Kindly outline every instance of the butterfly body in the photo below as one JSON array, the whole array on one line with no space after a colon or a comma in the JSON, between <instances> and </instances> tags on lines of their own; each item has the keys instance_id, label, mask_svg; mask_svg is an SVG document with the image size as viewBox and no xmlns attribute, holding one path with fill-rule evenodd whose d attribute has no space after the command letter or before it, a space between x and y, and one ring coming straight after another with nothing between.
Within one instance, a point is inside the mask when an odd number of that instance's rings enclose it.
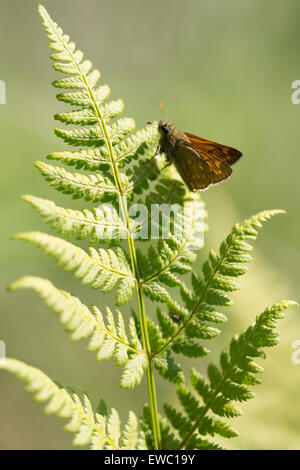
<instances>
[{"instance_id":1,"label":"butterfly body","mask_svg":"<svg viewBox=\"0 0 300 470\"><path fill-rule=\"evenodd\" d=\"M160 134L160 138L158 146L158 152L165 154L167 162L174 164L178 172L190 191L194 192L205 189L212 184L217 184L229 177L232 172L231 165L241 157L242 153L236 149L186 133L177 128L174 124L169 121L160 121L158 125L158 130Z\"/></svg>"}]
</instances>

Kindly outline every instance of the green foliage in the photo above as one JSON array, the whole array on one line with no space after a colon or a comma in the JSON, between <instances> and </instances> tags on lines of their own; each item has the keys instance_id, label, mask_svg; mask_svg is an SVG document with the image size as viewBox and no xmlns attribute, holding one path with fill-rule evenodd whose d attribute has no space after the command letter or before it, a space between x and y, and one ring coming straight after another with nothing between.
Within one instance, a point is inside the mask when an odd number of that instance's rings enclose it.
<instances>
[{"instance_id":1,"label":"green foliage","mask_svg":"<svg viewBox=\"0 0 300 470\"><path fill-rule=\"evenodd\" d=\"M201 247L201 234L198 229L205 230L202 224L203 208L203 203L195 199L193 200L186 200L182 209L179 213L175 212L171 233L165 238L159 238L156 249L151 244L146 255L138 251L138 256L141 275L143 279L142 284L144 294L154 300L167 303L171 301L170 296L166 288L167 287L185 286L183 282L178 275L183 275L191 270L191 266L196 258L196 254L195 250ZM164 224L164 220L162 220L162 225Z\"/></svg>"},{"instance_id":2,"label":"green foliage","mask_svg":"<svg viewBox=\"0 0 300 470\"><path fill-rule=\"evenodd\" d=\"M220 365L209 364L206 380L192 368L191 373L192 392L186 386L184 373L174 354L199 359L209 353L207 343L221 333L219 326L228 319L220 310L231 305L230 293L239 287L236 281L246 270L252 248L249 242L255 240L262 222L283 211L264 211L234 226L217 253L211 252L200 273L195 272L193 265L202 246L206 215L199 194L190 194L181 181L169 172L167 177L159 172L159 159L151 159L155 151L153 145L157 138L157 122L135 132L133 118L119 117L125 109L121 99L106 101L111 91L107 84L98 84L100 74L53 21L41 5L39 11L49 38L55 70L66 75L52 82L59 89L58 100L74 106L74 110L55 114L55 120L73 129L55 129L55 134L69 145L81 149L49 153L48 158L82 171L74 174L59 166L39 162L35 165L52 187L74 198L102 204L92 209L75 209L60 207L50 200L31 195L22 196L62 238L39 232L19 233L12 238L31 243L56 260L58 265L68 271L73 271L76 278L105 294L116 288L116 305L120 306L132 300L137 302L137 314L132 309L132 315L109 308L87 307L77 297L57 288L48 280L33 276L26 276L12 283L10 289L30 288L37 292L71 335L71 340L88 339L88 351L95 351L97 360L115 358L117 365L123 367L121 387L131 388L140 383L145 372L147 379L149 399L139 420L131 411L127 423L121 431L119 415L114 408L108 415L103 400L94 412L86 393L82 398L53 382L41 371L14 359L1 360L0 367L15 374L24 381L37 400L47 401L46 411L70 420L65 429L75 433L74 445L88 445L93 449L220 449L217 443L207 440L206 436L236 437L237 433L227 421L241 413L235 402L244 402L254 395L247 387L261 383L256 375L263 369L253 361L253 357L264 357L263 348L277 344L276 321L282 317L282 312L293 302L283 301L265 310L243 334L232 339L228 352L221 353ZM183 412L168 404L164 406L165 417L159 416L155 381L156 372L176 386ZM87 250L63 238L81 239L95 245ZM149 211L141 217L135 213L136 201ZM156 310L156 321L146 310L150 301ZM171 216L163 210L171 205L177 205ZM180 292L181 301L174 300L176 292Z\"/></svg>"},{"instance_id":3,"label":"green foliage","mask_svg":"<svg viewBox=\"0 0 300 470\"><path fill-rule=\"evenodd\" d=\"M70 271L75 270L75 279L81 279L84 284L90 284L94 289L102 288L102 292L110 292L119 281L119 286L117 292L117 304L119 305L128 301L131 297L135 281L129 266L125 252L120 246L113 249L107 249L100 248L96 250L90 246L90 256L82 249L62 239L44 233L36 232L28 232L26 233L20 233L14 236L14 239L23 240L34 244L47 254L56 259L59 265Z\"/></svg>"},{"instance_id":4,"label":"green foliage","mask_svg":"<svg viewBox=\"0 0 300 470\"><path fill-rule=\"evenodd\" d=\"M50 281L40 278L27 276L16 281L10 285L10 289L13 290L24 288L30 288L36 291L43 299L52 312L60 315L61 322L65 327L67 331L71 332L71 340L75 341L89 337L88 351L96 351L98 361L115 357L117 365L124 366L124 371L122 376L121 385L124 387L132 387L141 380L146 363L146 359L136 332L135 324L133 318L129 319L130 341L128 339L126 332L124 319L120 311L117 312L117 322L115 321L114 316L109 308L106 309L106 325L103 315L96 306L93 306L93 314L88 307L81 303L79 299L67 292L56 288Z\"/></svg>"},{"instance_id":5,"label":"green foliage","mask_svg":"<svg viewBox=\"0 0 300 470\"><path fill-rule=\"evenodd\" d=\"M38 211L50 225L62 235L69 238L74 237L81 240L89 238L90 243L102 242L107 243L116 240L127 238L127 227L120 218L117 211L113 206L104 204L94 209L94 213L86 209L81 210L67 209L57 206L53 201L28 195L24 195L23 199L37 209Z\"/></svg>"},{"instance_id":6,"label":"green foliage","mask_svg":"<svg viewBox=\"0 0 300 470\"><path fill-rule=\"evenodd\" d=\"M211 251L208 260L202 265L202 275L192 272L192 289L187 289L183 283L180 284L183 304L178 304L169 298L165 301L168 305L168 314L158 310L157 314L161 335L165 340L153 354L159 354L171 347L175 353L181 353L189 357L201 357L208 354L208 349L199 343L198 340L210 340L219 334L221 330L206 324L210 323L217 324L227 320L226 316L217 310L218 307L226 307L231 305L229 293L237 289L239 285L231 278L237 278L246 272L246 265L251 259L250 253L253 247L247 243L251 240L255 240L258 234L256 228L261 227L263 222L272 216L284 212L279 210L273 210L262 212L234 226L225 241L221 244L218 255ZM176 323L173 319L175 314L180 321ZM165 300L160 297L160 301Z\"/></svg>"},{"instance_id":7,"label":"green foliage","mask_svg":"<svg viewBox=\"0 0 300 470\"><path fill-rule=\"evenodd\" d=\"M67 171L60 167L56 167L40 162L36 162L36 166L47 181L58 190L63 192L65 194L72 194L73 199L83 198L88 201L97 202L103 199L104 195L112 197L117 191L109 176L93 175L85 175L76 173L74 174Z\"/></svg>"},{"instance_id":8,"label":"green foliage","mask_svg":"<svg viewBox=\"0 0 300 470\"><path fill-rule=\"evenodd\" d=\"M88 396L84 394L82 400L73 392L69 392L64 388L55 383L41 371L22 362L12 359L7 359L0 362L0 368L8 371L14 374L22 380L26 385L26 390L34 395L35 401L48 402L44 411L49 414L55 414L60 417L69 420L68 424L65 426L65 430L76 434L72 444L79 446L90 446L91 449L96 450L109 449L120 450L144 448L144 438L143 433L138 432L138 422L134 413L130 410L128 421L122 432L119 416L116 410L112 409L110 415L105 415L94 412Z\"/></svg>"},{"instance_id":9,"label":"green foliage","mask_svg":"<svg viewBox=\"0 0 300 470\"><path fill-rule=\"evenodd\" d=\"M296 303L289 301L281 301L265 309L263 313L257 316L255 322L243 333L234 337L230 344L229 351L223 351L220 357L220 365L212 364L208 365L208 382L193 368L190 373L192 386L198 396L193 395L184 385L177 386L177 394L185 414L180 413L170 405L165 405L165 412L172 426L177 430L181 440L178 449L189 449L193 448L204 449L212 449L214 445L202 437L208 435L212 436L217 435L227 438L235 437L237 433L227 422L218 418L233 418L241 414L241 410L236 406L235 402L244 402L254 397L253 392L249 390L248 385L257 385L261 381L255 376L264 369L254 362L253 358L265 358L264 348L274 346L279 342L279 336L275 329L277 325L277 320L284 318L283 311Z\"/></svg>"}]
</instances>

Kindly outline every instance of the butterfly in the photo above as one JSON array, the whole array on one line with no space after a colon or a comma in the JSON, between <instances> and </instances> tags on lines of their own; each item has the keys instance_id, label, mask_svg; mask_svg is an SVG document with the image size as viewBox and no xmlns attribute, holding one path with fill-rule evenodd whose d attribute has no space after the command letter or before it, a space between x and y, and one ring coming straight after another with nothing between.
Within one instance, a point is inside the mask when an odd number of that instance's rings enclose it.
<instances>
[{"instance_id":1,"label":"butterfly","mask_svg":"<svg viewBox=\"0 0 300 470\"><path fill-rule=\"evenodd\" d=\"M232 173L231 165L235 163L243 154L234 148L217 143L180 130L172 122L165 120L161 120L158 125L158 130L160 134L160 138L156 153L164 153L167 161L167 166L173 163L185 184L186 184L189 190L195 192L206 189L210 186L217 184L227 179Z\"/></svg>"}]
</instances>

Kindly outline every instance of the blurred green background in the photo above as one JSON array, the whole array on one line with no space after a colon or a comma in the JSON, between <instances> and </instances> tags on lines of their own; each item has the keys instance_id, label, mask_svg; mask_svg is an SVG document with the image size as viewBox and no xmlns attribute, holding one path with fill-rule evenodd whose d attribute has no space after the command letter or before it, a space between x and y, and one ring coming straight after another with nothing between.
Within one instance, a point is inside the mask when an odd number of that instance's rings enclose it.
<instances>
[{"instance_id":1,"label":"blurred green background","mask_svg":"<svg viewBox=\"0 0 300 470\"><path fill-rule=\"evenodd\" d=\"M208 360L215 359L234 333L244 330L265 306L282 298L297 299L299 252L299 141L300 107L291 103L291 83L300 77L300 4L298 0L281 1L277 0L163 0L142 1L134 0L44 0L44 5L55 19L102 72L103 80L111 85L113 98L123 97L126 105L126 115L134 117L139 128L147 121L162 118L156 101L162 100L168 117L184 130L233 146L243 151L244 156L235 166L230 180L202 194L209 214L205 248L199 255L199 268L209 248L217 248L234 223L262 209L284 208L288 215L278 216L266 224L255 245L254 258L249 271L241 280L241 290L234 294L234 306L226 311L229 317L223 333L210 347L214 350ZM76 202L50 188L32 166L36 159L44 160L47 153L67 148L53 135L53 114L65 108L55 100L55 91L49 84L59 76L49 67L48 44L37 11L37 1L1 1L0 38L0 77L7 85L7 105L1 105L1 155L3 166L0 176L1 206L1 321L0 338L6 342L8 356L17 358L40 368L53 378L66 385L87 390L94 405L101 398L119 410L123 420L131 408L138 414L147 397L145 381L131 392L119 389L120 370L110 361L98 364L93 354L86 353L84 342L71 343L56 317L52 316L37 296L27 290L8 295L5 290L8 283L25 274L39 275L50 279L59 287L73 292L88 304L95 303L100 307L114 301L73 280L71 275L58 269L53 261L31 246L9 240L14 232L30 230L50 230L31 207L20 200L20 195L28 193L49 198L67 207L84 207L83 201ZM281 344L268 352L262 384L255 390L257 397L242 408L246 413L234 423L241 436L225 444L232 449L300 449L300 367L291 362L292 342L300 337L300 313L295 307L280 324ZM62 420L42 414L42 405L34 403L18 380L5 372L0 373L0 448L5 449L65 449L71 447L71 436L62 431ZM174 387L158 379L159 403L176 401ZM203 372L207 361L192 361Z\"/></svg>"}]
</instances>

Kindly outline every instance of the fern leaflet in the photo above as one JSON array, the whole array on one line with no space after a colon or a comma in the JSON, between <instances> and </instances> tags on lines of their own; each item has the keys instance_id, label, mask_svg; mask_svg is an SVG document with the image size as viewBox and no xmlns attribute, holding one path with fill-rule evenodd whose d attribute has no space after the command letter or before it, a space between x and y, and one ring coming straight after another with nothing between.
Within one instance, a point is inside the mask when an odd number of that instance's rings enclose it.
<instances>
[{"instance_id":1,"label":"fern leaflet","mask_svg":"<svg viewBox=\"0 0 300 470\"><path fill-rule=\"evenodd\" d=\"M12 372L26 384L26 390L33 393L36 401L48 402L44 412L51 414L55 414L62 418L69 419L69 423L65 427L66 430L76 434L72 444L79 446L84 446L88 445L94 450L112 449L117 450L127 449L128 441L132 445L132 449L144 447L144 439L143 434L138 433L136 417L132 411L129 414L128 422L123 432L121 432L119 415L115 409L112 409L109 416L104 416L98 413L94 413L88 396L84 394L82 402L78 395L74 393L70 394L67 390L54 383L51 379L38 369L16 360L8 358L0 362L0 368Z\"/></svg>"}]
</instances>

